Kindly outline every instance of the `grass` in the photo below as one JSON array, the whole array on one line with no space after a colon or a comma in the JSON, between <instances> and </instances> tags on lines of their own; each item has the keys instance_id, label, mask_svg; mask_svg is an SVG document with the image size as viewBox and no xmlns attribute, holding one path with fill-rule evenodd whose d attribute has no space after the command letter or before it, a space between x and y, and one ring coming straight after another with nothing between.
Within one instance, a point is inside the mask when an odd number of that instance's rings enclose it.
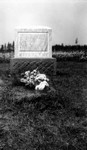
<instances>
[{"instance_id":1,"label":"grass","mask_svg":"<svg viewBox=\"0 0 87 150\"><path fill-rule=\"evenodd\" d=\"M50 90L46 93L47 92L41 92L43 93L32 91L21 86L17 86L12 84L12 79L9 75L9 67L10 67L9 63L0 63L0 77L1 81L0 88L0 149L7 150L64 150L87 150L87 72L86 70L87 66L86 62L78 62L58 61L57 64L57 76L53 78L52 82L52 86Z\"/></svg>"}]
</instances>

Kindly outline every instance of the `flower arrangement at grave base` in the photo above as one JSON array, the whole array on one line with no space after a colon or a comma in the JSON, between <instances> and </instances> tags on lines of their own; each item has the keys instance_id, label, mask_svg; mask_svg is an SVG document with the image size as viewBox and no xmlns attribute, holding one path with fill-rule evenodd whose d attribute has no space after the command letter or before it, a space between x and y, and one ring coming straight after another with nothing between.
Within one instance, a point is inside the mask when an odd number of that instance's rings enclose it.
<instances>
[{"instance_id":1,"label":"flower arrangement at grave base","mask_svg":"<svg viewBox=\"0 0 87 150\"><path fill-rule=\"evenodd\" d=\"M35 69L32 71L28 71L30 70L23 72L25 73L21 73L20 82L22 83L27 87L31 89L40 90L41 91L47 89L49 89L49 80L45 74L41 74L38 70L39 69Z\"/></svg>"}]
</instances>

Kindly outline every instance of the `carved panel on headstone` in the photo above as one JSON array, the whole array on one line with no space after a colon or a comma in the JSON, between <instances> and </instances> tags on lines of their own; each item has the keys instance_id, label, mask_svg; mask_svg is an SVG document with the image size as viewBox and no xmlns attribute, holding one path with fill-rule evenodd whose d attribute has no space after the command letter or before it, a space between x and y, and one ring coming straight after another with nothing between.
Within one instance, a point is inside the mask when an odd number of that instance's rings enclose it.
<instances>
[{"instance_id":1,"label":"carved panel on headstone","mask_svg":"<svg viewBox=\"0 0 87 150\"><path fill-rule=\"evenodd\" d=\"M16 33L15 49L15 56L13 57L18 58L52 58L52 49L51 40L52 40L51 38L52 34L51 36L52 30L49 28L33 28L35 29L29 28L31 29L20 29L18 30L17 28Z\"/></svg>"},{"instance_id":2,"label":"carved panel on headstone","mask_svg":"<svg viewBox=\"0 0 87 150\"><path fill-rule=\"evenodd\" d=\"M35 51L33 52L43 51L47 51L48 47L48 38L46 33L26 33L28 34L24 33L20 33L22 34L19 34L19 37L20 47L19 47L21 52L25 51L23 52L28 51L33 51L31 52Z\"/></svg>"}]
</instances>

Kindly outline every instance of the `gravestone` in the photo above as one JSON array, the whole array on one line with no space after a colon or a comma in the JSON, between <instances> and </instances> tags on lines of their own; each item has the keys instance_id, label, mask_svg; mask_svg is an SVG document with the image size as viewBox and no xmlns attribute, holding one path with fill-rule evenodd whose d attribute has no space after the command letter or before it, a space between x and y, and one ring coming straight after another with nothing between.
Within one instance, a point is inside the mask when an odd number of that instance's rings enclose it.
<instances>
[{"instance_id":1,"label":"gravestone","mask_svg":"<svg viewBox=\"0 0 87 150\"><path fill-rule=\"evenodd\" d=\"M37 68L38 66L38 70L42 73L45 73L49 75L55 75L56 73L56 59L54 58L52 58L52 44L51 46L52 38L52 29L50 28L45 27L43 28L40 27L36 28L20 29L16 29L16 33L15 44L14 58L11 59L11 73L20 73L28 70L32 71L32 70Z\"/></svg>"}]
</instances>

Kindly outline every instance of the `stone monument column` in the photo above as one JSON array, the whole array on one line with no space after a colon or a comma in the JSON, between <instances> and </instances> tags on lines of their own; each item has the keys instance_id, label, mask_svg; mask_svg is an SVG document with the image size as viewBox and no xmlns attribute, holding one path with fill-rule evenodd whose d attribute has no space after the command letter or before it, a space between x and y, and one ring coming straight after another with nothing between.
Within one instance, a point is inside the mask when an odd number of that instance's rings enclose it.
<instances>
[{"instance_id":1,"label":"stone monument column","mask_svg":"<svg viewBox=\"0 0 87 150\"><path fill-rule=\"evenodd\" d=\"M55 75L56 73L56 59L54 58L52 58L52 29L47 27L39 27L35 28L19 29L16 29L15 45L14 58L11 59L11 73L20 73L28 70L32 71L32 70L37 68L38 66L38 70L42 73L45 73L49 75Z\"/></svg>"}]
</instances>

